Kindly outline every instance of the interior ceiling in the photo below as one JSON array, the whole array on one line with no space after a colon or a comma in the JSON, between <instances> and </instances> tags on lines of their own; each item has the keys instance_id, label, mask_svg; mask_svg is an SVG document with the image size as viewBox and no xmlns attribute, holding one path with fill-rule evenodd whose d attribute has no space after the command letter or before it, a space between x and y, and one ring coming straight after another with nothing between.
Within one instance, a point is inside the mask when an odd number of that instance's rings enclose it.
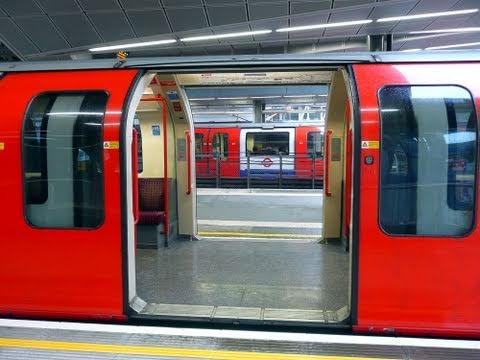
<instances>
[{"instance_id":1,"label":"interior ceiling","mask_svg":"<svg viewBox=\"0 0 480 360\"><path fill-rule=\"evenodd\" d=\"M0 41L22 60L81 58L89 58L88 48L94 46L164 39L178 39L182 37L268 29L273 30L283 27L368 19L374 20L384 17L476 8L480 5L480 0L0 0ZM148 56L215 55L341 51L365 51L366 34L394 34L393 50L401 50L462 43L478 42L480 32L453 34L438 34L420 37L407 34L411 31L466 27L480 27L480 12L471 14L397 22L377 23L337 28L268 34L237 38L196 42L181 42L149 48L130 50L130 56ZM94 55L112 57L113 53Z\"/></svg>"}]
</instances>

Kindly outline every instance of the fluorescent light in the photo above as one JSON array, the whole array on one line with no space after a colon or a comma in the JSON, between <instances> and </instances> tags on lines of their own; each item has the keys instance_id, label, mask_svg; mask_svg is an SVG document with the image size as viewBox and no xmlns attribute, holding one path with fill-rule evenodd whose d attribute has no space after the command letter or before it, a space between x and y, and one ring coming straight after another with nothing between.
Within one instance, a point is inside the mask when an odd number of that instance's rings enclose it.
<instances>
[{"instance_id":1,"label":"fluorescent light","mask_svg":"<svg viewBox=\"0 0 480 360\"><path fill-rule=\"evenodd\" d=\"M236 37L249 36L255 35L268 34L272 32L272 30L258 30L256 31L240 32L232 33L220 34L212 35L198 36L182 38L181 37L180 41L186 41L184 42L193 41L199 41L204 40L219 39Z\"/></svg>"},{"instance_id":2,"label":"fluorescent light","mask_svg":"<svg viewBox=\"0 0 480 360\"><path fill-rule=\"evenodd\" d=\"M252 96L249 98L254 99L266 99L281 98L281 96Z\"/></svg>"},{"instance_id":3,"label":"fluorescent light","mask_svg":"<svg viewBox=\"0 0 480 360\"><path fill-rule=\"evenodd\" d=\"M438 33L446 33L465 32L476 32L480 31L480 27L468 27L464 28L460 28L442 29L432 30L412 31L408 33L410 34L419 34Z\"/></svg>"},{"instance_id":4,"label":"fluorescent light","mask_svg":"<svg viewBox=\"0 0 480 360\"><path fill-rule=\"evenodd\" d=\"M161 40L144 42L134 43L130 43L117 45L98 47L94 48L90 48L89 51L94 52L104 51L117 50L122 50L130 48L143 47L144 47L174 43L177 41L174 39L167 39L165 40Z\"/></svg>"},{"instance_id":5,"label":"fluorescent light","mask_svg":"<svg viewBox=\"0 0 480 360\"><path fill-rule=\"evenodd\" d=\"M217 100L247 100L247 97L218 97Z\"/></svg>"},{"instance_id":6,"label":"fluorescent light","mask_svg":"<svg viewBox=\"0 0 480 360\"><path fill-rule=\"evenodd\" d=\"M451 11L431 13L427 13L414 15L410 15L393 17L381 18L375 21L380 22L389 22L396 21L411 20L428 18L435 17L449 16L467 14L476 12L480 9L477 8L475 9L467 9L463 10Z\"/></svg>"},{"instance_id":7,"label":"fluorescent light","mask_svg":"<svg viewBox=\"0 0 480 360\"><path fill-rule=\"evenodd\" d=\"M284 95L284 98L297 98L310 97L317 96L312 94L311 94L309 95Z\"/></svg>"},{"instance_id":8,"label":"fluorescent light","mask_svg":"<svg viewBox=\"0 0 480 360\"><path fill-rule=\"evenodd\" d=\"M475 46L480 46L480 42L474 42L472 43L465 43L461 44L445 45L441 46L427 47L426 50L434 50L445 49L462 47Z\"/></svg>"},{"instance_id":9,"label":"fluorescent light","mask_svg":"<svg viewBox=\"0 0 480 360\"><path fill-rule=\"evenodd\" d=\"M191 98L190 101L208 101L215 100L215 98L213 97L208 97L206 98Z\"/></svg>"},{"instance_id":10,"label":"fluorescent light","mask_svg":"<svg viewBox=\"0 0 480 360\"><path fill-rule=\"evenodd\" d=\"M401 52L414 52L424 50L421 48L411 48L413 49L409 49L401 50Z\"/></svg>"},{"instance_id":11,"label":"fluorescent light","mask_svg":"<svg viewBox=\"0 0 480 360\"><path fill-rule=\"evenodd\" d=\"M365 24L371 23L373 20L359 20L355 21L341 22L336 23L332 23L320 24L312 25L300 26L276 29L276 32L284 32L297 31L310 30L328 28L338 27L349 26Z\"/></svg>"}]
</instances>

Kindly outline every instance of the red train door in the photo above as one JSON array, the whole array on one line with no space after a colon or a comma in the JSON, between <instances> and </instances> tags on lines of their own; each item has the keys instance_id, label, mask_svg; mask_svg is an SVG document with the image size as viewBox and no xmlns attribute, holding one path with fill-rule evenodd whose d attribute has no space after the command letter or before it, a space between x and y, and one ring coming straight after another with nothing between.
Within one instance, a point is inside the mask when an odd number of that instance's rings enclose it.
<instances>
[{"instance_id":1,"label":"red train door","mask_svg":"<svg viewBox=\"0 0 480 360\"><path fill-rule=\"evenodd\" d=\"M0 282L4 285L0 302L0 315L94 319L124 319L124 298L122 274L122 254L119 128L126 96L136 74L137 70L90 70L7 74L0 82L0 105L2 109L2 120L0 124L1 160L3 179L0 188L0 196L3 200L3 210L0 219L1 238L0 245Z\"/></svg>"},{"instance_id":2,"label":"red train door","mask_svg":"<svg viewBox=\"0 0 480 360\"><path fill-rule=\"evenodd\" d=\"M209 153L208 139L209 129L199 128L195 130L195 151L196 171L196 175L201 177L209 174L208 167L210 154Z\"/></svg>"},{"instance_id":3,"label":"red train door","mask_svg":"<svg viewBox=\"0 0 480 360\"><path fill-rule=\"evenodd\" d=\"M478 198L478 115L476 109L480 104L479 64L381 64L355 65L354 70L358 88L361 119L361 130L358 297L358 331L387 331L399 334L431 334L480 336L480 313L478 309L480 274L477 270L480 257Z\"/></svg>"}]
</instances>

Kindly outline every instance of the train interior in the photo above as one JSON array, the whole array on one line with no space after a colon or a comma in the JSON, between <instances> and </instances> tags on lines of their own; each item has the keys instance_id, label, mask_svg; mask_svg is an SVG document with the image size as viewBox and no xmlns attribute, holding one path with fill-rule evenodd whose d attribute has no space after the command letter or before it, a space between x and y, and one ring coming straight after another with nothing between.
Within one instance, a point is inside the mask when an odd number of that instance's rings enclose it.
<instances>
[{"instance_id":1,"label":"train interior","mask_svg":"<svg viewBox=\"0 0 480 360\"><path fill-rule=\"evenodd\" d=\"M128 264L130 305L138 317L199 320L231 323L284 324L311 324L315 325L348 323L350 314L351 267L352 261L351 211L352 193L351 165L353 130L350 107L351 98L347 72L342 68L329 68L311 72L220 73L178 74L151 73L143 78L134 94L125 135L132 151L127 154L127 190L132 189L133 196L127 198L128 214ZM300 132L299 117L296 125L266 123L275 116L292 117L295 101L304 101L311 101L300 116L316 129L312 135ZM222 118L235 117L236 124L218 134L201 132L198 120L206 117L209 128L219 127L210 117ZM272 171L281 160L275 179L255 173L256 165ZM289 135L291 144L277 143L275 152L265 144ZM316 140L315 133L322 136L301 155L298 143ZM261 88L282 90L284 95L256 95ZM295 174L301 168L309 176L300 176L303 185L291 185ZM263 118L260 124L239 124L250 116ZM316 87L325 90L324 94L306 94ZM229 90L242 91L243 97L227 95ZM204 173L207 156L213 165ZM302 133L302 139L292 143L294 136ZM282 129L276 138L272 135L277 127ZM275 98L271 108L266 102ZM211 146L211 153L204 147Z\"/></svg>"}]
</instances>

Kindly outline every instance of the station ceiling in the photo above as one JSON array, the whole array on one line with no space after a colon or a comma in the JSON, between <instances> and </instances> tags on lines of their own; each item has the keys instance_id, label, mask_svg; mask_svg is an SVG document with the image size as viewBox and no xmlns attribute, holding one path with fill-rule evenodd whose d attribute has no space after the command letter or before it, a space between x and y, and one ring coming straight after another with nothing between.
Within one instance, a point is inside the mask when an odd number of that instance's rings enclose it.
<instances>
[{"instance_id":1,"label":"station ceiling","mask_svg":"<svg viewBox=\"0 0 480 360\"><path fill-rule=\"evenodd\" d=\"M0 41L11 50L14 55L23 60L34 60L103 57L112 57L116 51L90 52L91 48L111 45L166 40L172 42L153 46L127 49L130 56L228 55L237 54L311 53L330 51L366 51L366 35L393 34L393 50L422 49L447 45L469 44L461 49L480 49L480 11L447 16L437 16L413 20L378 22L383 18L480 8L480 0L0 0ZM278 29L322 24L357 21L373 20L368 23L310 30L277 32ZM185 38L207 35L227 34L253 31L265 31L260 34L236 37L190 41ZM450 29L445 33L413 33L421 31L441 30Z\"/></svg>"}]
</instances>

